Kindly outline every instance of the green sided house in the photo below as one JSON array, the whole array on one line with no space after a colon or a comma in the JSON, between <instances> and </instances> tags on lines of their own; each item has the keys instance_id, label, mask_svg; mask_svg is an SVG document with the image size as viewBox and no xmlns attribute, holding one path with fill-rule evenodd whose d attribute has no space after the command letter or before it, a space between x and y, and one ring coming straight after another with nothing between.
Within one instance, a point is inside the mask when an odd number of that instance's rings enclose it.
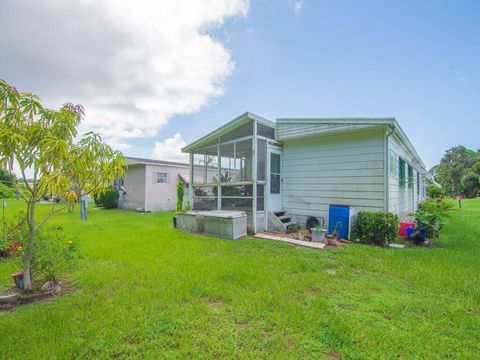
<instances>
[{"instance_id":1,"label":"green sided house","mask_svg":"<svg viewBox=\"0 0 480 360\"><path fill-rule=\"evenodd\" d=\"M182 151L190 154L189 178L193 180L190 202L195 210L233 210L246 212L248 222L255 232L268 231L284 232L293 224L305 225L308 217L323 218L328 226L332 216L332 209L341 208L347 210L350 217L360 210L389 211L403 217L415 210L419 202L425 200L425 166L410 141L394 118L280 118L273 122L252 113L247 112L185 147ZM208 175L212 168L219 174L214 177Z\"/></svg>"}]
</instances>

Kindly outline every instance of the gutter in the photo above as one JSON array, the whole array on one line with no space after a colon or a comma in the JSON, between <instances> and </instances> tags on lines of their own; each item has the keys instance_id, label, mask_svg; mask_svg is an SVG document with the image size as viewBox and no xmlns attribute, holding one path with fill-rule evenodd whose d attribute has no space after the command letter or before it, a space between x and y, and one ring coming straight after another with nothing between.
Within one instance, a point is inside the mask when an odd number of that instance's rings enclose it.
<instances>
[{"instance_id":1,"label":"gutter","mask_svg":"<svg viewBox=\"0 0 480 360\"><path fill-rule=\"evenodd\" d=\"M389 212L389 156L389 140L390 136L394 133L395 129L395 125L387 125L387 127L384 146L385 150L384 159L385 168L384 179L385 185L384 187L385 191L384 200L385 212ZM390 129L390 132L388 132L388 129Z\"/></svg>"}]
</instances>

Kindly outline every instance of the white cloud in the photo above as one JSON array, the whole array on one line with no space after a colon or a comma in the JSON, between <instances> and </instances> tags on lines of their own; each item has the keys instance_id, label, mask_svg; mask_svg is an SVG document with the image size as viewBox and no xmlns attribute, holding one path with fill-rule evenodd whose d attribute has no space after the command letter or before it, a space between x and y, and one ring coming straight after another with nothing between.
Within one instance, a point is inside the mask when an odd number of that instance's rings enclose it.
<instances>
[{"instance_id":1,"label":"white cloud","mask_svg":"<svg viewBox=\"0 0 480 360\"><path fill-rule=\"evenodd\" d=\"M161 142L155 142L154 152L153 155L156 159L163 160L175 161L184 162L188 161L188 154L181 153L181 149L186 146L186 142L182 138L181 134L177 133L172 138L168 138Z\"/></svg>"},{"instance_id":2,"label":"white cloud","mask_svg":"<svg viewBox=\"0 0 480 360\"><path fill-rule=\"evenodd\" d=\"M293 10L295 15L296 15L300 14L303 8L303 0L293 0L292 3Z\"/></svg>"},{"instance_id":3,"label":"white cloud","mask_svg":"<svg viewBox=\"0 0 480 360\"><path fill-rule=\"evenodd\" d=\"M67 101L83 103L87 115L81 130L93 130L102 133L109 142L119 148L127 148L129 139L154 136L173 115L196 112L208 103L211 99L224 93L225 83L235 67L231 54L219 40L209 35L208 30L221 26L228 17L245 16L249 8L249 0L136 0L74 0L66 2L57 0L29 1L4 0L0 4L0 24L4 36L0 37L0 48L5 56L0 57L0 65L8 81L20 88L38 93L49 105L57 106Z\"/></svg>"}]
</instances>

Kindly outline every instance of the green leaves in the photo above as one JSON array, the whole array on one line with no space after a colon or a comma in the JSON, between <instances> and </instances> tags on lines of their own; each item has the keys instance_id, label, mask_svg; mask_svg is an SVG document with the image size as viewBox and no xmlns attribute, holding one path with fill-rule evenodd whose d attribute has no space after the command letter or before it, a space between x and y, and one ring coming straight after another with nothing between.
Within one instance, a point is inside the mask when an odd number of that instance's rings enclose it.
<instances>
[{"instance_id":1,"label":"green leaves","mask_svg":"<svg viewBox=\"0 0 480 360\"><path fill-rule=\"evenodd\" d=\"M37 181L34 185L32 199L34 201L46 193L59 196L67 202L74 203L79 200L77 194L82 194L90 193L94 195L101 193L112 184L115 178L123 176L126 163L122 154L114 150L102 141L100 134L92 132L87 133L74 145L74 141L77 134L77 128L85 114L84 107L67 102L59 110L44 108L41 104L38 96L28 92L21 93L4 81L0 79L0 115L1 119L0 130L0 161L12 165L14 159L19 165L21 171L30 168L36 173Z\"/></svg>"}]
</instances>

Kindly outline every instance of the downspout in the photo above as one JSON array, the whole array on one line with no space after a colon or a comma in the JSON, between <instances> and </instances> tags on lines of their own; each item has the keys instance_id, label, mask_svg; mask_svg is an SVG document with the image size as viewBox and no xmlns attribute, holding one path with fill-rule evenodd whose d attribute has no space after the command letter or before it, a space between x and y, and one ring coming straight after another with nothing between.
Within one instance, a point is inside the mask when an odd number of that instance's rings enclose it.
<instances>
[{"instance_id":1,"label":"downspout","mask_svg":"<svg viewBox=\"0 0 480 360\"><path fill-rule=\"evenodd\" d=\"M389 139L392 134L393 134L394 130L394 126L390 125L387 127L386 134L384 144L385 153L384 156L384 171L385 169L384 176L384 181L385 185L384 188L384 208L385 212L389 212L389 165L390 167L389 160ZM390 131L387 130L390 129Z\"/></svg>"}]
</instances>

